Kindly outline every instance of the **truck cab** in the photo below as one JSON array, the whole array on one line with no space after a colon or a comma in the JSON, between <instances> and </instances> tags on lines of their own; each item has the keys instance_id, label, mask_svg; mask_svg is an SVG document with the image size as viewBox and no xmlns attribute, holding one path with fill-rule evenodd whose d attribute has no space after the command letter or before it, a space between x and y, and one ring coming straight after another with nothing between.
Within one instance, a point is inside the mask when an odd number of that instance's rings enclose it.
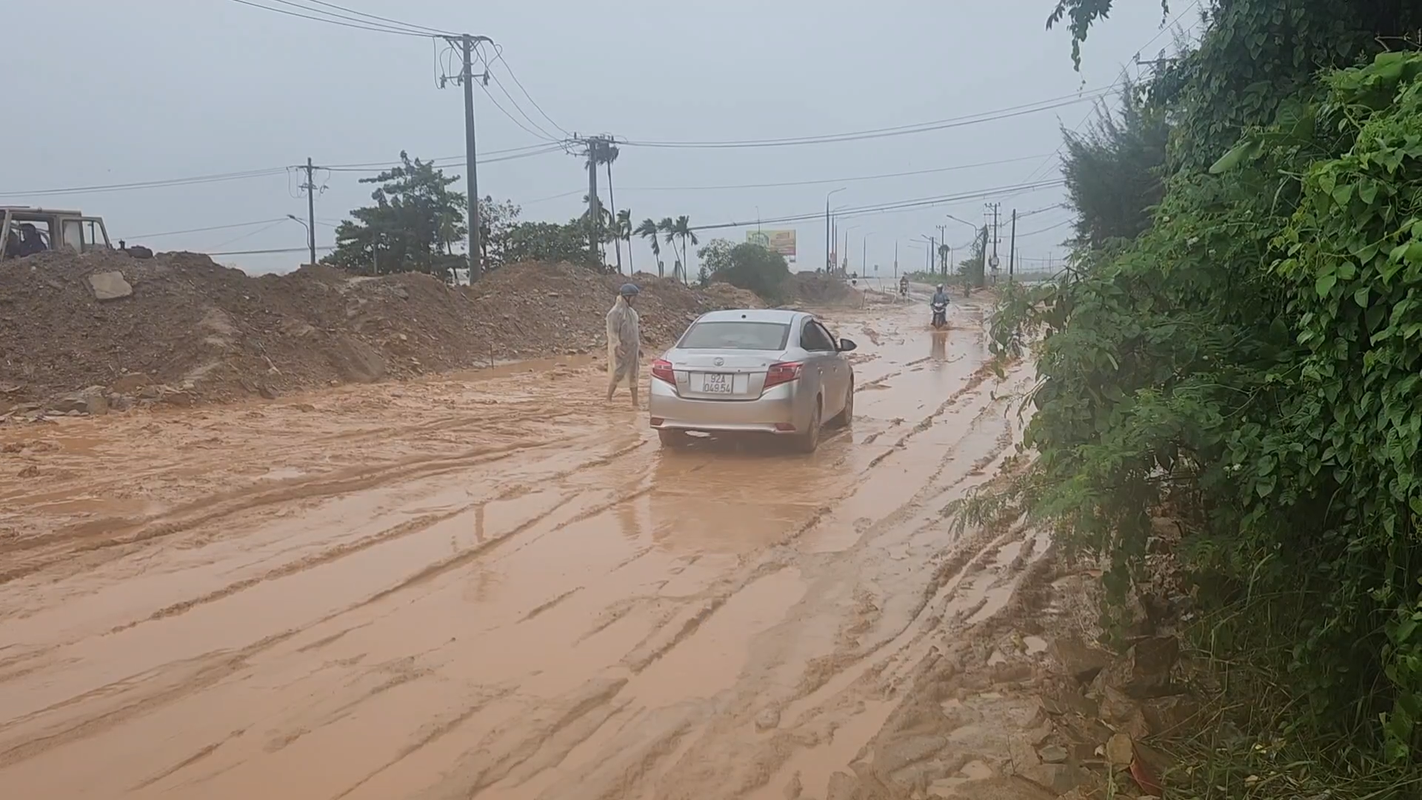
<instances>
[{"instance_id":1,"label":"truck cab","mask_svg":"<svg viewBox=\"0 0 1422 800\"><path fill-rule=\"evenodd\" d=\"M84 253L100 249L111 249L111 244L102 218L85 215L79 211L47 209L24 206L0 206L0 261L52 250L65 250L77 253Z\"/></svg>"}]
</instances>

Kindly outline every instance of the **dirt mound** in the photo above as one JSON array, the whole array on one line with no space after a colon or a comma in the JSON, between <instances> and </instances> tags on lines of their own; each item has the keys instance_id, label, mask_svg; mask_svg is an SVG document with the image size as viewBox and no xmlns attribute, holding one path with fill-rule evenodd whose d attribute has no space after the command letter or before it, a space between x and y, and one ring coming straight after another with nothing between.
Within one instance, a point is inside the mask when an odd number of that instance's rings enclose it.
<instances>
[{"instance_id":1,"label":"dirt mound","mask_svg":"<svg viewBox=\"0 0 1422 800\"><path fill-rule=\"evenodd\" d=\"M138 260L118 251L85 254L46 253L0 264L0 413L52 403L67 392L65 409L82 412L133 400L223 400L256 393L268 396L323 384L374 381L435 371L486 365L492 361L596 350L604 343L604 317L618 286L627 279L564 265L519 265L498 271L473 288L454 288L421 273L357 279L327 267L305 267L295 273L255 277L215 264L206 255L178 252ZM669 280L638 274L644 338L650 345L672 340L699 312L732 305Z\"/></svg>"},{"instance_id":2,"label":"dirt mound","mask_svg":"<svg viewBox=\"0 0 1422 800\"><path fill-rule=\"evenodd\" d=\"M713 301L728 308L762 308L766 305L763 300L753 292L722 282L715 282L708 285L703 291L705 295Z\"/></svg>"},{"instance_id":3,"label":"dirt mound","mask_svg":"<svg viewBox=\"0 0 1422 800\"><path fill-rule=\"evenodd\" d=\"M789 290L797 304L823 306L850 303L858 303L857 293L841 278L827 276L817 273L792 273Z\"/></svg>"}]
</instances>

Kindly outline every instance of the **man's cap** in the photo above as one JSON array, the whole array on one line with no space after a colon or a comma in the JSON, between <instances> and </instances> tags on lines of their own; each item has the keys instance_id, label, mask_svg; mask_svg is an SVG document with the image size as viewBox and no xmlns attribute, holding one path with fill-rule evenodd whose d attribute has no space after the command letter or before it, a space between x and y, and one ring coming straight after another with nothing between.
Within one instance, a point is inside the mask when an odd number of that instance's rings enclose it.
<instances>
[{"instance_id":1,"label":"man's cap","mask_svg":"<svg viewBox=\"0 0 1422 800\"><path fill-rule=\"evenodd\" d=\"M619 294L623 296L633 296L639 294L640 290L635 284L627 283L620 286Z\"/></svg>"}]
</instances>

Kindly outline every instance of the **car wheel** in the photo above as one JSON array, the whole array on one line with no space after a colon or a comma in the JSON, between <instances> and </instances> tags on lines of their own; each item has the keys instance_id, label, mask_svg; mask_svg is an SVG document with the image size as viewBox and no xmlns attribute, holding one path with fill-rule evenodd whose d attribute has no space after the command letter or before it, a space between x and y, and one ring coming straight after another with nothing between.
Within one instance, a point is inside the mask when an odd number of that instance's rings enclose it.
<instances>
[{"instance_id":1,"label":"car wheel","mask_svg":"<svg viewBox=\"0 0 1422 800\"><path fill-rule=\"evenodd\" d=\"M659 429L658 434L661 446L667 448L675 448L683 446L687 443L688 438L684 431L672 429Z\"/></svg>"},{"instance_id":2,"label":"car wheel","mask_svg":"<svg viewBox=\"0 0 1422 800\"><path fill-rule=\"evenodd\" d=\"M795 446L798 451L804 453L812 453L818 448L822 424L823 403L822 398L817 398L815 407L807 430L795 438Z\"/></svg>"},{"instance_id":3,"label":"car wheel","mask_svg":"<svg viewBox=\"0 0 1422 800\"><path fill-rule=\"evenodd\" d=\"M851 427L854 413L854 407L855 391L853 381L851 380L845 402L843 411L833 421L834 427L839 428L847 428Z\"/></svg>"}]
</instances>

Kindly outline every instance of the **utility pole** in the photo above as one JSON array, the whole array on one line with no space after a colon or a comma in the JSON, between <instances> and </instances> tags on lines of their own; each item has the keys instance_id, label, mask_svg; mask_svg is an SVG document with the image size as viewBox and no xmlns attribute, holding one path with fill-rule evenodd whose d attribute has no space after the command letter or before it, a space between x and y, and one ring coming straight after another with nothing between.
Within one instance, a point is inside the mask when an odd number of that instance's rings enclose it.
<instances>
[{"instance_id":1,"label":"utility pole","mask_svg":"<svg viewBox=\"0 0 1422 800\"><path fill-rule=\"evenodd\" d=\"M992 254L989 262L992 269L996 271L1000 263L998 256L997 247L1000 240L999 229L999 215L1000 203L993 203L988 205L992 212Z\"/></svg>"},{"instance_id":2,"label":"utility pole","mask_svg":"<svg viewBox=\"0 0 1422 800\"><path fill-rule=\"evenodd\" d=\"M946 279L948 274L948 266L946 258L940 254L939 259L943 278ZM944 245L946 245L946 225L939 225L937 227L940 233L941 240Z\"/></svg>"},{"instance_id":3,"label":"utility pole","mask_svg":"<svg viewBox=\"0 0 1422 800\"><path fill-rule=\"evenodd\" d=\"M898 260L898 256L899 244L897 240L895 241L894 262L894 278L897 279L898 275L898 269L899 265Z\"/></svg>"},{"instance_id":4,"label":"utility pole","mask_svg":"<svg viewBox=\"0 0 1422 800\"><path fill-rule=\"evenodd\" d=\"M462 84L464 99L466 146L466 164L469 279L470 285L482 275L481 218L477 180L476 141L473 90L473 80L479 76L487 86L489 78L487 71L477 77L473 71L473 56L477 44L493 42L489 37L465 34L455 37L445 37L450 44L458 47L462 55L462 72L455 80ZM442 87L446 79L441 79Z\"/></svg>"},{"instance_id":5,"label":"utility pole","mask_svg":"<svg viewBox=\"0 0 1422 800\"><path fill-rule=\"evenodd\" d=\"M615 195L613 190L612 163L615 159L616 148L609 143L607 152L608 158L604 159L607 172L609 190L610 212L609 216L612 221L615 246L616 250L616 263L618 274L622 274L621 243L621 230L618 225ZM631 258L631 245L629 239L629 261Z\"/></svg>"},{"instance_id":6,"label":"utility pole","mask_svg":"<svg viewBox=\"0 0 1422 800\"><path fill-rule=\"evenodd\" d=\"M612 179L611 164L618 155L614 137L605 134L589 136L574 134L570 141L586 148L584 152L572 154L585 156L588 173L587 216L590 257L600 265L606 262L603 248L604 232L602 209L597 182L597 166L605 163L608 167L609 193L612 189ZM618 236L618 272L621 273L620 245L620 232ZM613 208L615 214L615 198Z\"/></svg>"},{"instance_id":7,"label":"utility pole","mask_svg":"<svg viewBox=\"0 0 1422 800\"><path fill-rule=\"evenodd\" d=\"M591 258L595 258L600 269L603 261L600 250L600 245L598 233L601 221L601 211L597 183L597 166L599 150L597 137L588 139L587 159L589 190L588 188L589 241Z\"/></svg>"},{"instance_id":8,"label":"utility pole","mask_svg":"<svg viewBox=\"0 0 1422 800\"><path fill-rule=\"evenodd\" d=\"M314 167L312 159L308 157L307 162L304 168L306 175L306 181L301 188L305 189L308 195L308 232L309 264L316 264L315 220L314 211L314 197L316 189L314 182Z\"/></svg>"},{"instance_id":9,"label":"utility pole","mask_svg":"<svg viewBox=\"0 0 1422 800\"><path fill-rule=\"evenodd\" d=\"M982 230L983 242L983 255L980 261L979 266L978 285L980 288L986 285L986 269L988 257L987 255L990 230L989 226L985 223Z\"/></svg>"},{"instance_id":10,"label":"utility pole","mask_svg":"<svg viewBox=\"0 0 1422 800\"><path fill-rule=\"evenodd\" d=\"M1015 269L1015 235L1017 219L1017 210L1013 208L1011 223L1011 227L1009 251L1009 283L1013 282Z\"/></svg>"}]
</instances>

